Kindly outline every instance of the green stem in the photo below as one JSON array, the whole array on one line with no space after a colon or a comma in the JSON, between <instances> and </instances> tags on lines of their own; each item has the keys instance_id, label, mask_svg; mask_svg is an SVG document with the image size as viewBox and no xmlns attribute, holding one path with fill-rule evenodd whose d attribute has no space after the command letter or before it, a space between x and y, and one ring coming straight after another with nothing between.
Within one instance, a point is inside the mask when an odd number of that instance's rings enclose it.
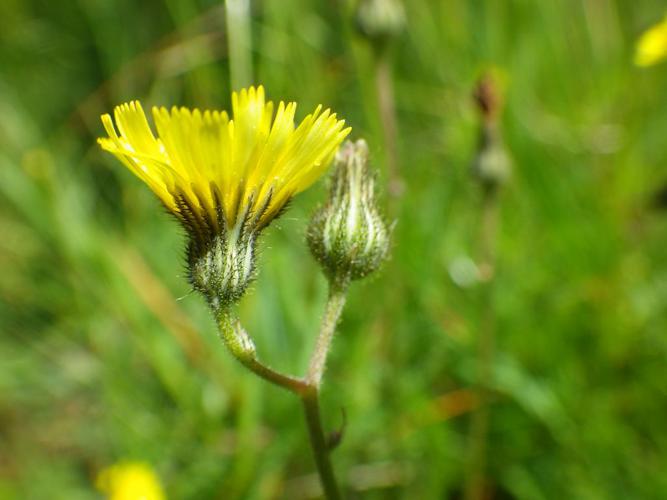
<instances>
[{"instance_id":1,"label":"green stem","mask_svg":"<svg viewBox=\"0 0 667 500\"><path fill-rule=\"evenodd\" d=\"M492 384L492 372L495 347L495 309L493 303L493 291L495 259L495 246L498 221L498 198L497 187L487 187L484 192L480 239L481 265L487 275L487 279L483 286L481 300L484 311L479 330L477 358L477 391L479 399L479 406L472 415L469 433L470 452L464 499L469 500L479 500L484 498L485 482L485 473L487 465L487 444L490 419L490 399Z\"/></svg>"},{"instance_id":2,"label":"green stem","mask_svg":"<svg viewBox=\"0 0 667 500\"><path fill-rule=\"evenodd\" d=\"M319 390L313 390L303 395L302 400L312 449L318 472L325 496L329 500L337 500L341 498L338 486L330 459L330 452L324 432L321 421L319 402Z\"/></svg>"},{"instance_id":3,"label":"green stem","mask_svg":"<svg viewBox=\"0 0 667 500\"><path fill-rule=\"evenodd\" d=\"M316 344L311 356L307 373L306 381L311 388L319 389L324 371L328 353L335 330L337 324L346 300L347 282L340 284L330 284L329 295Z\"/></svg>"},{"instance_id":4,"label":"green stem","mask_svg":"<svg viewBox=\"0 0 667 500\"><path fill-rule=\"evenodd\" d=\"M231 354L243 365L262 378L272 383L297 394L302 394L307 390L308 386L303 379L289 375L283 374L260 362L257 358L254 344L238 321L228 309L224 309L218 315L218 324L221 337Z\"/></svg>"},{"instance_id":5,"label":"green stem","mask_svg":"<svg viewBox=\"0 0 667 500\"><path fill-rule=\"evenodd\" d=\"M330 451L321 421L319 402L320 388L328 354L338 321L345 303L348 280L330 282L329 295L317 340L309 364L306 379L283 374L272 369L258 360L253 342L229 309L221 310L216 314L221 337L231 353L240 363L262 378L299 395L302 401L312 449L318 472L325 495L328 500L337 500L341 498L329 456Z\"/></svg>"},{"instance_id":6,"label":"green stem","mask_svg":"<svg viewBox=\"0 0 667 500\"><path fill-rule=\"evenodd\" d=\"M389 184L389 191L392 196L397 197L401 195L404 188L399 168L399 163L397 147L398 137L398 131L392 71L392 60L390 47L383 47L376 50L375 61L375 78L376 88L385 155Z\"/></svg>"},{"instance_id":7,"label":"green stem","mask_svg":"<svg viewBox=\"0 0 667 500\"><path fill-rule=\"evenodd\" d=\"M341 498L339 490L330 459L330 450L322 427L319 404L319 394L327 357L338 321L345 303L348 280L343 280L342 282L330 282L329 295L316 344L310 359L306 380L309 388L301 396L309 432L310 441L321 482L327 500L336 500Z\"/></svg>"},{"instance_id":8,"label":"green stem","mask_svg":"<svg viewBox=\"0 0 667 500\"><path fill-rule=\"evenodd\" d=\"M231 85L233 90L238 90L252 84L252 64L251 60L252 50L252 45L250 19L250 0L225 0L226 27L227 31L228 50L228 54L230 65L230 77Z\"/></svg>"}]
</instances>

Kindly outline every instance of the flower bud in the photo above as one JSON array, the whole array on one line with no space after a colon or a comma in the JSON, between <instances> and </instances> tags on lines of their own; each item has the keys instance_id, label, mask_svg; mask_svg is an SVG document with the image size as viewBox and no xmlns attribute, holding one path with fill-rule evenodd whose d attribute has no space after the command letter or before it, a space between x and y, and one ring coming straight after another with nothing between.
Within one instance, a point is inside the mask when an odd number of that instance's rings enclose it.
<instances>
[{"instance_id":1,"label":"flower bud","mask_svg":"<svg viewBox=\"0 0 667 500\"><path fill-rule=\"evenodd\" d=\"M358 6L356 17L357 28L361 34L373 42L378 43L383 43L398 35L403 31L405 24L405 13L401 0L361 0Z\"/></svg>"},{"instance_id":2,"label":"flower bud","mask_svg":"<svg viewBox=\"0 0 667 500\"><path fill-rule=\"evenodd\" d=\"M481 128L479 142L477 152L471 167L472 173L484 186L495 187L504 184L509 179L511 172L511 161L506 151L496 123L484 123Z\"/></svg>"},{"instance_id":3,"label":"flower bud","mask_svg":"<svg viewBox=\"0 0 667 500\"><path fill-rule=\"evenodd\" d=\"M478 82L473 95L482 121L479 133L477 152L471 167L472 173L486 188L494 188L505 183L511 175L511 161L506 151L500 131L499 119L502 108L502 97L499 85L490 73L482 77Z\"/></svg>"},{"instance_id":4,"label":"flower bud","mask_svg":"<svg viewBox=\"0 0 667 500\"><path fill-rule=\"evenodd\" d=\"M196 232L192 231L187 250L187 257L189 273L189 280L193 288L204 295L212 309L216 312L239 301L256 274L255 253L256 242L261 230L256 228L253 220L246 215L237 225L228 230L223 223L219 232L205 234L198 236Z\"/></svg>"},{"instance_id":5,"label":"flower bud","mask_svg":"<svg viewBox=\"0 0 667 500\"><path fill-rule=\"evenodd\" d=\"M389 245L389 231L376 205L374 186L374 175L368 170L368 146L364 140L360 140L355 143L347 141L336 156L328 201L321 209L316 212L308 228L307 239L311 252L323 268L328 278L333 281L363 278L377 269L387 256Z\"/></svg>"}]
</instances>

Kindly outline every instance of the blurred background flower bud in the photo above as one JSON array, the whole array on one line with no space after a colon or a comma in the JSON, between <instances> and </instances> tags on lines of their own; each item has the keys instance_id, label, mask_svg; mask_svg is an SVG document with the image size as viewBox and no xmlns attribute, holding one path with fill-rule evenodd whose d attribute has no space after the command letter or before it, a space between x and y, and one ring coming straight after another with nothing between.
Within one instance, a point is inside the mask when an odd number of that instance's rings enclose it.
<instances>
[{"instance_id":1,"label":"blurred background flower bud","mask_svg":"<svg viewBox=\"0 0 667 500\"><path fill-rule=\"evenodd\" d=\"M401 0L360 0L357 8L356 17L356 23L358 31L364 36L373 42L381 44L400 34L403 30L406 24L405 17L405 12Z\"/></svg>"},{"instance_id":2,"label":"blurred background flower bud","mask_svg":"<svg viewBox=\"0 0 667 500\"><path fill-rule=\"evenodd\" d=\"M485 74L477 83L473 96L482 120L480 128L477 150L471 166L472 173L484 186L492 188L504 184L509 178L511 174L511 160L506 150L500 131L499 118L502 108L502 98L497 79L490 74Z\"/></svg>"},{"instance_id":3,"label":"blurred background flower bud","mask_svg":"<svg viewBox=\"0 0 667 500\"><path fill-rule=\"evenodd\" d=\"M503 184L509 179L511 172L511 162L496 127L483 127L480 133L480 143L471 168L473 175L479 179L483 184L490 186L495 186Z\"/></svg>"},{"instance_id":4,"label":"blurred background flower bud","mask_svg":"<svg viewBox=\"0 0 667 500\"><path fill-rule=\"evenodd\" d=\"M389 245L389 231L378 209L376 202L374 184L375 178L368 168L368 146L364 140L359 140L355 143L348 141L344 144L336 157L329 198L325 206L316 212L308 228L307 238L310 249L330 280L361 279L376 270L387 256Z\"/></svg>"}]
</instances>

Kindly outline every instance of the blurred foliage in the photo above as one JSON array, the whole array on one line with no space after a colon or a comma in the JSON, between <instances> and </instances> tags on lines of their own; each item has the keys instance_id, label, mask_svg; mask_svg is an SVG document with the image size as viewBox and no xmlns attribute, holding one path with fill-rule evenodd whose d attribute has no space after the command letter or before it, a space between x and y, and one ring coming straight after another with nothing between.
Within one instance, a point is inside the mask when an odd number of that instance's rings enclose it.
<instances>
[{"instance_id":1,"label":"blurred foliage","mask_svg":"<svg viewBox=\"0 0 667 500\"><path fill-rule=\"evenodd\" d=\"M476 142L477 116L469 93L480 73L491 65L504 75L507 91L503 134L515 166L514 178L503 194L496 293L498 352L494 368L498 394L492 407L489 472L497 498L659 499L667 497L667 388L664 369L667 358L667 147L667 65L642 70L632 66L634 39L664 15L662 2L643 0L528 1L406 0L406 29L393 47L400 164L406 188L392 215L398 219L392 258L377 279L354 285L328 368L323 404L329 428L340 427L344 407L349 426L333 461L355 498L456 498L461 490L474 368L475 334L483 311L478 286L458 286L450 273L454 264L476 256L480 196L468 173ZM102 130L98 116L122 101L139 98L146 103L228 108L230 91L223 5L210 0L84 0L80 1L4 0L0 3L0 444L0 498L95 499L94 478L102 468L119 460L143 460L155 466L170 498L308 498L316 481L297 399L247 374L225 353L202 299L190 293L183 275L182 235L145 186L94 144ZM353 136L368 139L376 166L385 165L374 78L374 52L354 31L353 1L255 0L252 13L254 72L272 99L299 100L302 112L321 102L332 107L354 127ZM285 371L303 372L323 304L325 285L302 240L308 218L325 192L322 184L301 196L263 239L259 278L240 312L264 359Z\"/></svg>"}]
</instances>

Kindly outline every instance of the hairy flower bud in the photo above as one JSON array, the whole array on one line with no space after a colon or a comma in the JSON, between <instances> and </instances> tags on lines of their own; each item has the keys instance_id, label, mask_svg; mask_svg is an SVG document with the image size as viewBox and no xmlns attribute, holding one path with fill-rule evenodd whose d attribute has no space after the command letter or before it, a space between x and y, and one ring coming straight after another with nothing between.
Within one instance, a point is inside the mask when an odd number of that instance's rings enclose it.
<instances>
[{"instance_id":1,"label":"hairy flower bud","mask_svg":"<svg viewBox=\"0 0 667 500\"><path fill-rule=\"evenodd\" d=\"M203 294L214 311L219 311L229 305L236 303L243 295L248 286L255 277L255 245L260 232L247 219L230 230L223 227L221 231L201 237L191 236L187 250L187 256L189 272L189 279L194 289Z\"/></svg>"},{"instance_id":2,"label":"hairy flower bud","mask_svg":"<svg viewBox=\"0 0 667 500\"><path fill-rule=\"evenodd\" d=\"M389 244L389 231L376 205L374 186L374 175L368 170L368 146L364 140L359 140L355 143L347 141L336 156L329 197L326 205L316 212L308 228L307 239L311 252L324 269L325 273L330 280L360 279L375 271L387 256Z\"/></svg>"}]
</instances>

